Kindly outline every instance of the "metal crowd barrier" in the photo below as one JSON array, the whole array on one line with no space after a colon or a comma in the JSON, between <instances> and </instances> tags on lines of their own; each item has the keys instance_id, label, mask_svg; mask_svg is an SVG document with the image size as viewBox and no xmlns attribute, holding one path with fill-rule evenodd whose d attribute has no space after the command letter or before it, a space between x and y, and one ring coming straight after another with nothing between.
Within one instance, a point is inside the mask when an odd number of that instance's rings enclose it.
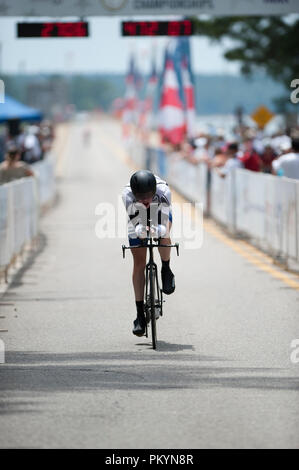
<instances>
[{"instance_id":1,"label":"metal crowd barrier","mask_svg":"<svg viewBox=\"0 0 299 470\"><path fill-rule=\"evenodd\" d=\"M256 173L245 170L237 170L235 176L235 184L233 189L235 194L236 231L245 234L254 239L257 244L276 258L281 258L287 263L288 260L293 260L299 263L299 182L293 179L260 173Z\"/></svg>"},{"instance_id":2,"label":"metal crowd barrier","mask_svg":"<svg viewBox=\"0 0 299 470\"><path fill-rule=\"evenodd\" d=\"M45 159L32 165L32 169L36 175L38 184L39 204L42 208L50 203L51 203L55 194L55 185L54 164L51 153Z\"/></svg>"},{"instance_id":3,"label":"metal crowd barrier","mask_svg":"<svg viewBox=\"0 0 299 470\"><path fill-rule=\"evenodd\" d=\"M183 159L178 158L175 154L166 155L159 149L150 148L145 149L135 148L132 157L137 165L149 169L161 177L166 179L176 190L193 202L201 202L205 212L226 227L232 235L248 237L258 246L269 253L274 258L278 258L288 266L289 259L299 263L299 181L287 178L261 173L257 173L242 169L237 169L222 179L214 169L210 174L205 164L194 165Z\"/></svg>"},{"instance_id":4,"label":"metal crowd barrier","mask_svg":"<svg viewBox=\"0 0 299 470\"><path fill-rule=\"evenodd\" d=\"M0 186L0 274L4 274L5 280L7 280L8 270L17 260L34 242L38 234L38 222L41 209L50 203L53 199L55 194L54 165L50 158L46 157L43 161L36 163L31 166L35 174L35 177L22 178Z\"/></svg>"}]
</instances>

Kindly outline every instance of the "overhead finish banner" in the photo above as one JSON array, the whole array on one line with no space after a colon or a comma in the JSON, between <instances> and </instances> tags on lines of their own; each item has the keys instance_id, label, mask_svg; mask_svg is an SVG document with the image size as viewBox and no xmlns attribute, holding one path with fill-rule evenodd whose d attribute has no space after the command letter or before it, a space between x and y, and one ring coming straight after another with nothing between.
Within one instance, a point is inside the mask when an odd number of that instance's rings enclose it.
<instances>
[{"instance_id":1,"label":"overhead finish banner","mask_svg":"<svg viewBox=\"0 0 299 470\"><path fill-rule=\"evenodd\" d=\"M7 16L37 17L45 16L50 17L81 16L108 16L115 15L119 16L158 15L182 15L187 16L205 14L220 16L251 15L283 15L291 13L299 13L299 0L0 0L0 17Z\"/></svg>"}]
</instances>

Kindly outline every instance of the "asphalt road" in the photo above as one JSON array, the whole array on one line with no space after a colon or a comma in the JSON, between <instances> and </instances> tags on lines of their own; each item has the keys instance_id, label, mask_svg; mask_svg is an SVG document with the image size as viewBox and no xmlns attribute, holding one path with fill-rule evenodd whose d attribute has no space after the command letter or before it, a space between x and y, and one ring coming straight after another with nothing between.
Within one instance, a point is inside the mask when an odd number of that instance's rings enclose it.
<instances>
[{"instance_id":1,"label":"asphalt road","mask_svg":"<svg viewBox=\"0 0 299 470\"><path fill-rule=\"evenodd\" d=\"M132 262L130 253L124 261L120 249L125 237L98 238L94 232L101 208L111 212L118 205L118 198L132 171L126 160L121 144L119 127L112 122L103 120L99 122L73 124L63 137L57 166L59 199L56 204L41 220L38 251L21 270L0 302L1 313L0 328L9 331L0 333L6 348L6 363L0 366L0 448L170 448L299 448L299 363L291 363L291 341L299 337L299 277L285 274L248 246L230 241L212 222L207 221L201 248L187 249L183 238L174 240L181 243L180 257L172 256L171 265L176 277L177 291L166 299L164 317L158 321L158 351L152 351L150 338L135 338L131 332L135 309L131 278ZM90 146L84 146L83 132L87 125L91 133Z\"/></svg>"}]
</instances>

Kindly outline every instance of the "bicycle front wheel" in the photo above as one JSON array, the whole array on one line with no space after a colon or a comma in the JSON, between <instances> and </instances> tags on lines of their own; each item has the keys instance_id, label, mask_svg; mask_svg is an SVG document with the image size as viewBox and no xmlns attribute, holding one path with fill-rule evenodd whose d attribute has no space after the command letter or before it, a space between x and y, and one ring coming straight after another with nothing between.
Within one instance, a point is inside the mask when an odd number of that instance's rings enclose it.
<instances>
[{"instance_id":1,"label":"bicycle front wheel","mask_svg":"<svg viewBox=\"0 0 299 470\"><path fill-rule=\"evenodd\" d=\"M153 349L157 349L157 332L156 325L155 304L155 275L156 275L154 266L151 266L150 271L150 307L151 321L152 341Z\"/></svg>"}]
</instances>

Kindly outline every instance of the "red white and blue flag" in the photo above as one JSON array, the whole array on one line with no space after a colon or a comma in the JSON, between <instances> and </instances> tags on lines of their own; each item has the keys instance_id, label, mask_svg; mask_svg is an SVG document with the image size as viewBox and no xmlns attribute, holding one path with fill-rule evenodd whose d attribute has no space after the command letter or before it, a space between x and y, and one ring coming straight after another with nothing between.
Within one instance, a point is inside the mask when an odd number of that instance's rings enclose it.
<instances>
[{"instance_id":1,"label":"red white and blue flag","mask_svg":"<svg viewBox=\"0 0 299 470\"><path fill-rule=\"evenodd\" d=\"M163 72L163 76L159 114L159 130L163 140L168 141L174 145L180 144L183 140L186 132L186 127L183 103L180 96L180 86L172 54L166 50L165 67Z\"/></svg>"}]
</instances>

